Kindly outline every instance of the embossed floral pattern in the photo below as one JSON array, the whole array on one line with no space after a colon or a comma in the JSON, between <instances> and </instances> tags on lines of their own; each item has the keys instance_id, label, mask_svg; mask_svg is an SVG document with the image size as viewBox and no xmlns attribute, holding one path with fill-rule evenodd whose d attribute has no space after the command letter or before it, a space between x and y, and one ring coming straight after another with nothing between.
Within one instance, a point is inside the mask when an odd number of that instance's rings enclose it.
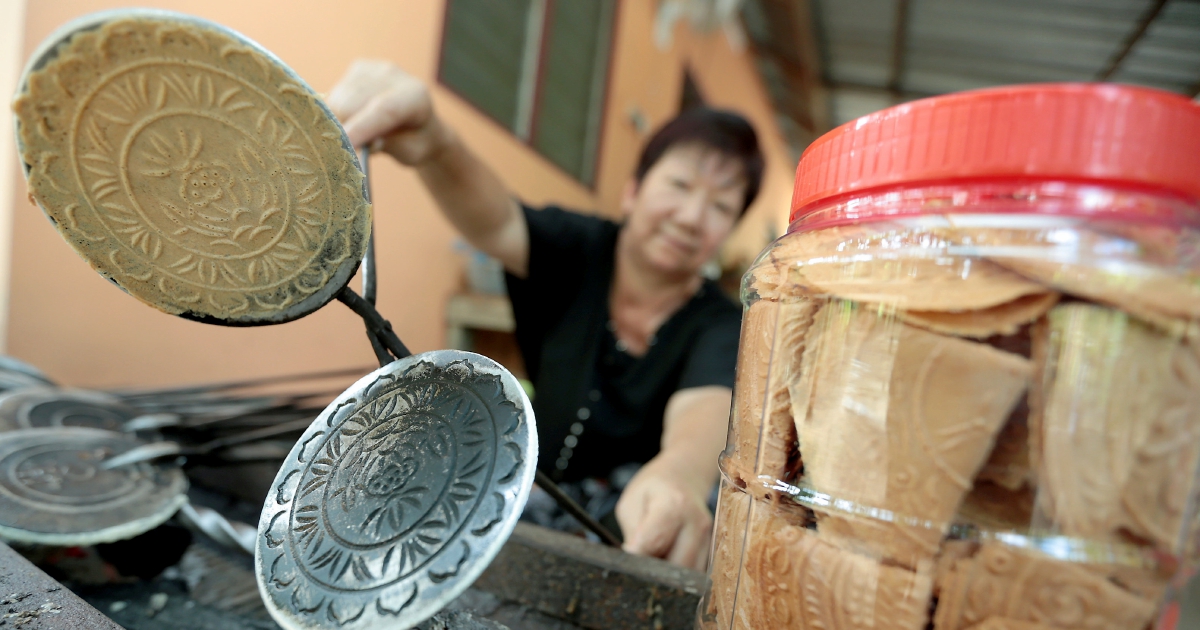
<instances>
[{"instance_id":1,"label":"embossed floral pattern","mask_svg":"<svg viewBox=\"0 0 1200 630\"><path fill-rule=\"evenodd\" d=\"M38 166L29 173L31 192L81 256L133 295L167 312L241 323L290 320L321 306L348 280L364 250L371 220L357 165L336 122L313 93L276 62L245 43L216 30L159 19L132 19L110 23L73 37L44 68L32 74L16 104L24 160Z\"/></svg>"},{"instance_id":2,"label":"embossed floral pattern","mask_svg":"<svg viewBox=\"0 0 1200 630\"><path fill-rule=\"evenodd\" d=\"M158 469L146 463L105 470L99 464L107 457L124 452L138 445L136 441L108 431L74 427L57 427L52 429L30 429L0 433L0 535L9 540L47 544L91 544L131 537L167 519L183 501L187 483L179 469Z\"/></svg>"},{"instance_id":3,"label":"embossed floral pattern","mask_svg":"<svg viewBox=\"0 0 1200 630\"><path fill-rule=\"evenodd\" d=\"M220 201L228 197L235 203L239 202L236 196L225 191L234 183L227 167L201 163L194 166L183 175L180 187L180 198L198 208L206 208L210 203ZM219 208L227 213L235 211L225 208Z\"/></svg>"},{"instance_id":4,"label":"embossed floral pattern","mask_svg":"<svg viewBox=\"0 0 1200 630\"><path fill-rule=\"evenodd\" d=\"M513 523L524 492L519 487L532 471L527 437L531 429L511 397L517 383L506 385L499 374L479 373L461 352L443 351L444 359L411 358L380 369L368 384L337 399L303 436L279 472L260 524L259 562L272 600L300 620L316 614L349 626L361 619L412 614L426 606L429 598L452 587L471 558L498 548L495 534L501 523Z\"/></svg>"}]
</instances>

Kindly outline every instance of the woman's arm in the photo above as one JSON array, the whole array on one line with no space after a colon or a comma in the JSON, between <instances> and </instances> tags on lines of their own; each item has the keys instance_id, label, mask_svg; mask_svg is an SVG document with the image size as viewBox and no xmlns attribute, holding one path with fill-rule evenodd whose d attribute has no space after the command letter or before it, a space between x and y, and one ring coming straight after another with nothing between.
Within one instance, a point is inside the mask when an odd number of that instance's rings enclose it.
<instances>
[{"instance_id":1,"label":"woman's arm","mask_svg":"<svg viewBox=\"0 0 1200 630\"><path fill-rule=\"evenodd\" d=\"M523 213L496 174L474 155L454 132L437 117L426 84L386 61L355 61L327 98L327 104L342 122L354 147L378 143L398 161L415 169L444 215L474 247L500 260L509 272L522 278L527 274L529 242Z\"/></svg>"},{"instance_id":2,"label":"woman's arm","mask_svg":"<svg viewBox=\"0 0 1200 630\"><path fill-rule=\"evenodd\" d=\"M680 390L671 396L665 412L661 452L640 469L623 492L616 508L616 514L624 534L626 551L664 558L671 562L701 570L705 570L713 520L707 506L707 499L718 478L717 458L725 443L733 390L722 386L705 386Z\"/></svg>"}]
</instances>

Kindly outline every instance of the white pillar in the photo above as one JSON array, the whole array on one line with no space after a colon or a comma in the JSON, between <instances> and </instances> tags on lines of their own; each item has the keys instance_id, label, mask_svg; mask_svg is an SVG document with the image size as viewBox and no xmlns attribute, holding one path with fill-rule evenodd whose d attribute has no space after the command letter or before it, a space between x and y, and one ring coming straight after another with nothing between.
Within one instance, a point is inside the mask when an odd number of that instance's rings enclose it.
<instances>
[{"instance_id":1,"label":"white pillar","mask_svg":"<svg viewBox=\"0 0 1200 630\"><path fill-rule=\"evenodd\" d=\"M0 93L3 97L0 119L0 354L5 351L7 341L12 253L12 234L13 214L16 195L24 191L25 184L19 170L19 163L13 135L14 131L9 105L15 92L23 64L26 0L0 0Z\"/></svg>"}]
</instances>

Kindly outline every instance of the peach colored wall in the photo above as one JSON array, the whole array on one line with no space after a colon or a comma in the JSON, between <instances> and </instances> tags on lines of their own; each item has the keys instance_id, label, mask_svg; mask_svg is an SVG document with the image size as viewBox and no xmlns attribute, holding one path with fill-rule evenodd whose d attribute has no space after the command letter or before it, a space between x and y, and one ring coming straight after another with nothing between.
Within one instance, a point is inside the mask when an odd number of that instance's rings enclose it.
<instances>
[{"instance_id":1,"label":"peach colored wall","mask_svg":"<svg viewBox=\"0 0 1200 630\"><path fill-rule=\"evenodd\" d=\"M9 286L11 266L12 218L17 196L15 192L23 188L17 168L18 163L11 125L0 121L0 332L7 329ZM15 90L23 62L24 18L26 0L0 0L0 94L10 93ZM4 337L0 334L0 352L4 351Z\"/></svg>"},{"instance_id":2,"label":"peach colored wall","mask_svg":"<svg viewBox=\"0 0 1200 630\"><path fill-rule=\"evenodd\" d=\"M610 213L614 212L621 189L634 168L640 147L645 138L634 129L628 118L629 111L636 108L645 115L652 130L676 114L681 92L684 67L690 70L704 97L710 105L738 110L750 119L758 131L767 161L767 170L762 193L724 249L724 258L731 262L749 262L765 246L768 232L779 234L785 226L795 166L775 120L769 97L748 51L734 51L722 31L700 35L692 32L684 20L676 24L671 49L663 51L656 47L653 36L654 16L659 3L651 0L627 0L621 3L605 133L603 140L598 187L600 206Z\"/></svg>"},{"instance_id":3,"label":"peach colored wall","mask_svg":"<svg viewBox=\"0 0 1200 630\"><path fill-rule=\"evenodd\" d=\"M41 367L58 380L77 386L145 385L201 381L371 363L373 358L357 320L341 304L332 304L302 320L278 326L247 329L222 328L184 321L144 306L98 276L68 248L41 213L25 200L24 185L15 187L8 352ZM678 103L684 63L690 64L705 95L715 104L740 108L750 115L762 134L771 164L766 190L735 240L736 257L752 256L763 244L766 223L779 225L786 214L792 168L772 118L765 93L748 54L733 52L723 35L692 36L680 25L671 50L659 51L652 42L654 0L623 0L618 11L617 36L596 189L592 190L572 180L447 90L434 87L437 109L499 173L515 193L532 203L554 202L615 216L619 190L630 175L642 137L628 120L629 108L638 107L654 125L672 116ZM443 11L442 1L321 0L155 0L143 4L191 13L233 27L275 52L320 92L329 89L354 57L389 58L426 80L435 77ZM380 273L379 307L411 349L418 352L442 347L444 338L444 301L460 285L461 263L449 247L455 235L413 176L385 158L372 158ZM57 0L28 3L25 24L25 56L58 25L82 14L123 4L112 0Z\"/></svg>"}]
</instances>

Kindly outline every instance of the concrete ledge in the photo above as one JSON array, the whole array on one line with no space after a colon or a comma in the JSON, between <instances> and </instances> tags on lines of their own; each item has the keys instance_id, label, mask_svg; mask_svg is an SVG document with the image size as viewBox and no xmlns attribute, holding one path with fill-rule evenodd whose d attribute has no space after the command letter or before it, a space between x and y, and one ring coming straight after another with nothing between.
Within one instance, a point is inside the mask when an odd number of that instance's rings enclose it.
<instances>
[{"instance_id":1,"label":"concrete ledge","mask_svg":"<svg viewBox=\"0 0 1200 630\"><path fill-rule=\"evenodd\" d=\"M5 544L0 543L0 627L11 627L23 630L121 630L121 627L21 556Z\"/></svg>"}]
</instances>

